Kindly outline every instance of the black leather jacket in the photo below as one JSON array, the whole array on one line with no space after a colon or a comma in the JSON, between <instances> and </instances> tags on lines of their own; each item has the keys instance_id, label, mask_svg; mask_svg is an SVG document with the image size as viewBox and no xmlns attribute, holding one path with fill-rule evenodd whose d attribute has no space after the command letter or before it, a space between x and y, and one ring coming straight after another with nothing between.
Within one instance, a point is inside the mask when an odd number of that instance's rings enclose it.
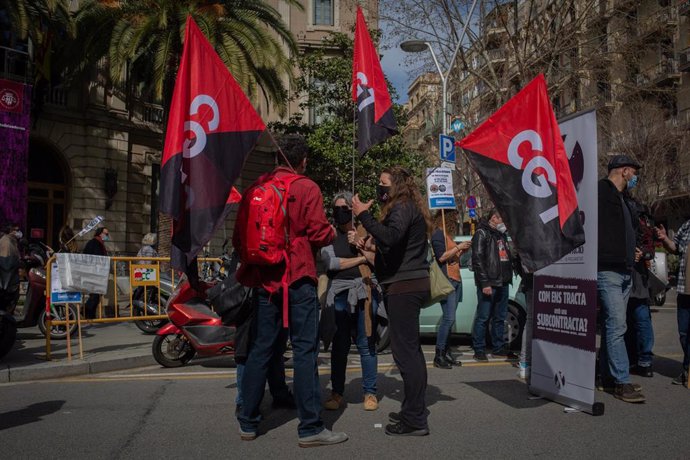
<instances>
[{"instance_id":1,"label":"black leather jacket","mask_svg":"<svg viewBox=\"0 0 690 460\"><path fill-rule=\"evenodd\" d=\"M474 272L475 282L478 288L503 286L512 282L512 269L511 262L512 258L510 252L507 237L502 233L488 225L485 221L482 221L479 228L474 235L472 239L472 267ZM507 261L501 261L499 253L499 241L502 241L509 260Z\"/></svg>"}]
</instances>

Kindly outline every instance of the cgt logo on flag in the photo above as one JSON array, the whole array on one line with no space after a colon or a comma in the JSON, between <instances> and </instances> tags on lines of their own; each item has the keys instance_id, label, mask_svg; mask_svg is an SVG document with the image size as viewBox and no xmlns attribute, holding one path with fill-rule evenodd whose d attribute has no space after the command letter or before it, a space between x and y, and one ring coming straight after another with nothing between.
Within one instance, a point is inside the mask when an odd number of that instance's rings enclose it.
<instances>
[{"instance_id":1,"label":"cgt logo on flag","mask_svg":"<svg viewBox=\"0 0 690 460\"><path fill-rule=\"evenodd\" d=\"M241 198L232 185L240 175L245 160L265 131L265 125L213 47L190 16L186 24L184 46L170 108L161 168L160 210L173 218L173 229L171 253L171 263L174 268L184 271L192 281L196 279L196 256L222 222L233 204Z\"/></svg>"},{"instance_id":2,"label":"cgt logo on flag","mask_svg":"<svg viewBox=\"0 0 690 460\"><path fill-rule=\"evenodd\" d=\"M562 137L549 100L544 77L540 75L531 82L474 131L459 143L464 150L504 220L521 257L523 264L531 273L556 261L584 243L584 232L578 208L577 197Z\"/></svg>"},{"instance_id":3,"label":"cgt logo on flag","mask_svg":"<svg viewBox=\"0 0 690 460\"><path fill-rule=\"evenodd\" d=\"M396 122L393 114L392 103L385 78L378 58L378 54L371 40L361 8L358 6L355 32L352 81L352 93L353 101L357 104L358 136L358 151L362 155L370 148L397 133Z\"/></svg>"}]
</instances>

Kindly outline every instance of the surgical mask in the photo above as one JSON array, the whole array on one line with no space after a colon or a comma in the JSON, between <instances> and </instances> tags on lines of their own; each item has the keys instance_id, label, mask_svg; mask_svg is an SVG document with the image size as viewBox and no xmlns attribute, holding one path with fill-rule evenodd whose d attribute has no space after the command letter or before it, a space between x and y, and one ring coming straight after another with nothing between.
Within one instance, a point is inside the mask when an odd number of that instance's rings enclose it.
<instances>
[{"instance_id":1,"label":"surgical mask","mask_svg":"<svg viewBox=\"0 0 690 460\"><path fill-rule=\"evenodd\" d=\"M14 234L15 238L18 240L22 239L23 235L24 234L20 231L15 231Z\"/></svg>"},{"instance_id":2,"label":"surgical mask","mask_svg":"<svg viewBox=\"0 0 690 460\"><path fill-rule=\"evenodd\" d=\"M381 185L379 184L376 188L377 196L378 200L383 203L384 203L389 200L390 186Z\"/></svg>"},{"instance_id":3,"label":"surgical mask","mask_svg":"<svg viewBox=\"0 0 690 460\"><path fill-rule=\"evenodd\" d=\"M336 224L342 225L346 224L352 220L352 211L346 206L335 206L333 209L333 217Z\"/></svg>"},{"instance_id":4,"label":"surgical mask","mask_svg":"<svg viewBox=\"0 0 690 460\"><path fill-rule=\"evenodd\" d=\"M636 187L636 186L638 182L638 177L637 175L633 175L633 176L631 179L627 181L627 189L630 190Z\"/></svg>"},{"instance_id":5,"label":"surgical mask","mask_svg":"<svg viewBox=\"0 0 690 460\"><path fill-rule=\"evenodd\" d=\"M505 224L504 223L500 223L496 225L496 230L497 230L502 233L505 233L507 230L507 228Z\"/></svg>"},{"instance_id":6,"label":"surgical mask","mask_svg":"<svg viewBox=\"0 0 690 460\"><path fill-rule=\"evenodd\" d=\"M104 235L102 238L103 241L110 241L110 239L109 235Z\"/></svg>"}]
</instances>

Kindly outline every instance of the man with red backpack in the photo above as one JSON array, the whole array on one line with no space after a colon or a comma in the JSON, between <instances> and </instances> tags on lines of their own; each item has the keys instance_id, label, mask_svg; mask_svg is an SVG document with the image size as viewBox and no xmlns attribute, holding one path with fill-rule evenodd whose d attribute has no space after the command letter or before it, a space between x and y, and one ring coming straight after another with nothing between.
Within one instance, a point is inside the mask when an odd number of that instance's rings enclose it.
<instances>
[{"instance_id":1,"label":"man with red backpack","mask_svg":"<svg viewBox=\"0 0 690 460\"><path fill-rule=\"evenodd\" d=\"M345 433L332 432L324 427L320 414L322 407L317 362L319 347L318 333L319 311L315 257L316 249L330 245L336 233L326 218L320 189L316 183L302 175L306 169L308 147L301 135L285 135L279 142L282 153L278 154L279 166L273 171L261 177L245 192L238 212L233 239L234 248L239 252L242 263L237 273L237 280L245 286L256 288L254 302L256 310L253 327L253 341L250 345L242 382L243 405L238 417L241 439L249 441L256 438L260 419L259 407L263 398L268 368L276 354L282 355L289 330L294 356L294 396L299 418L298 432L300 448L341 443L349 439Z\"/></svg>"}]
</instances>

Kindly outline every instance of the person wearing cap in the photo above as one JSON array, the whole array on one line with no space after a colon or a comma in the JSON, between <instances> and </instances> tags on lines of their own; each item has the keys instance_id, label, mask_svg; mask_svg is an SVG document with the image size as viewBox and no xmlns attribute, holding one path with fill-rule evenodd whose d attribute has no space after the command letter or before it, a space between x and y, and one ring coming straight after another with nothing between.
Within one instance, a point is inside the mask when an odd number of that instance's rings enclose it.
<instances>
[{"instance_id":1,"label":"person wearing cap","mask_svg":"<svg viewBox=\"0 0 690 460\"><path fill-rule=\"evenodd\" d=\"M614 397L623 401L633 403L643 403L645 399L638 386L632 384L630 377L629 364L624 338L626 330L626 312L632 286L632 269L636 260L640 258L641 252L636 249L636 235L631 211L624 201L623 192L636 186L641 165L626 154L613 156L608 165L608 175L600 180L598 186L598 261L597 288L602 320L601 343L599 357L599 375L603 389L613 393Z\"/></svg>"}]
</instances>

